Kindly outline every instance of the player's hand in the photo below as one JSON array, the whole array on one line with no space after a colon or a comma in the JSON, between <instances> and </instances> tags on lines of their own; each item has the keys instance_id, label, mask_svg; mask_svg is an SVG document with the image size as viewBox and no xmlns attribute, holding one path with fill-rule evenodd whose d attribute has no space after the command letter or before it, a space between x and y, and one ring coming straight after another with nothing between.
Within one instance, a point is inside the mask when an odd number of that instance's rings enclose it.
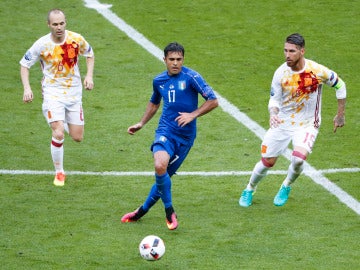
<instances>
[{"instance_id":1,"label":"player's hand","mask_svg":"<svg viewBox=\"0 0 360 270\"><path fill-rule=\"evenodd\" d=\"M24 91L23 98L23 102L26 103L32 102L33 98L33 93L31 89L25 89Z\"/></svg>"},{"instance_id":2,"label":"player's hand","mask_svg":"<svg viewBox=\"0 0 360 270\"><path fill-rule=\"evenodd\" d=\"M194 120L195 118L192 113L189 113L179 112L179 116L178 117L177 116L175 120L178 124L178 126L183 127Z\"/></svg>"},{"instance_id":3,"label":"player's hand","mask_svg":"<svg viewBox=\"0 0 360 270\"><path fill-rule=\"evenodd\" d=\"M276 114L272 115L271 115L269 120L270 128L277 128L281 122L281 119L277 116L279 115L274 115Z\"/></svg>"},{"instance_id":4,"label":"player's hand","mask_svg":"<svg viewBox=\"0 0 360 270\"><path fill-rule=\"evenodd\" d=\"M94 86L93 80L92 77L88 76L86 76L84 80L84 86L86 90L92 90Z\"/></svg>"},{"instance_id":5,"label":"player's hand","mask_svg":"<svg viewBox=\"0 0 360 270\"><path fill-rule=\"evenodd\" d=\"M343 116L340 116L336 115L333 120L334 127L333 132L335 133L338 127L343 127L345 124L345 118L344 114Z\"/></svg>"},{"instance_id":6,"label":"player's hand","mask_svg":"<svg viewBox=\"0 0 360 270\"><path fill-rule=\"evenodd\" d=\"M142 128L142 125L139 123L136 124L131 126L130 126L127 131L130 135L134 135L135 133L136 132Z\"/></svg>"}]
</instances>

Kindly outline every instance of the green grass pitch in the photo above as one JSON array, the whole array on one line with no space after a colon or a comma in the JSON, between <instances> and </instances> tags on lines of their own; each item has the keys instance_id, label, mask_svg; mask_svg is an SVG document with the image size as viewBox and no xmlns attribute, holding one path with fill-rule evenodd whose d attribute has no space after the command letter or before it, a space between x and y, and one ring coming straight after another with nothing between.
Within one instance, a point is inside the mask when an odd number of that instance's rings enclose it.
<instances>
[{"instance_id":1,"label":"green grass pitch","mask_svg":"<svg viewBox=\"0 0 360 270\"><path fill-rule=\"evenodd\" d=\"M121 224L120 219L123 214L136 208L143 202L154 180L152 176L140 175L127 176L70 174L63 189L52 186L53 174L14 174L0 173L0 257L2 269L357 269L359 265L360 216L306 175L299 176L287 204L281 208L274 207L271 203L284 176L272 173L260 184L250 209L239 208L238 201L240 194L248 180L248 175L208 176L179 174L173 177L173 200L179 219L179 228L175 231L167 230L163 208L160 202L138 223ZM325 174L328 179L354 198L360 201L359 168L360 101L358 71L360 32L360 3L355 1L252 1L248 0L194 1L106 0L112 11L161 49L168 43L176 40L185 46L185 64L199 71L216 91L265 129L268 121L267 105L269 89L273 72L283 61L283 40L289 33L301 32L306 40L306 56L335 70L347 84L348 96L345 127L333 134L332 123L337 107L334 91L328 87L323 88L322 126L312 154L307 161L317 170L342 169L356 169ZM0 56L1 88L0 111L0 170L53 171L49 148L51 132L41 114L40 66L31 68L31 84L36 98L31 104L23 104L19 68L19 60L36 39L48 32L46 16L48 9L59 7L67 13L67 29L82 33L95 49L94 91L84 93L85 139L80 145L65 137L65 170L75 172L149 172L153 170L150 146L157 123L157 116L135 136L128 136L126 128L140 119L150 96L152 77L165 69L164 65L93 9L86 8L83 1L15 1L5 0L0 2L1 44ZM260 138L219 108L198 120L198 139L179 172L213 172L250 171L259 158ZM146 262L138 254L138 245L143 237L150 234L158 235L165 241L166 253L159 262ZM286 170L289 162L282 156L274 170ZM85 65L81 58L83 74Z\"/></svg>"}]
</instances>

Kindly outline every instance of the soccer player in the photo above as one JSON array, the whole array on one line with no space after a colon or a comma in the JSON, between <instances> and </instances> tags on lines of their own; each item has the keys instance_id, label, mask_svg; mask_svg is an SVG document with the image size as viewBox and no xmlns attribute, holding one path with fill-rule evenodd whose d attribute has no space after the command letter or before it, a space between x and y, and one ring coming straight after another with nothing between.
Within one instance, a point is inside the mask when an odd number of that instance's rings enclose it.
<instances>
[{"instance_id":1,"label":"soccer player","mask_svg":"<svg viewBox=\"0 0 360 270\"><path fill-rule=\"evenodd\" d=\"M92 48L86 40L79 34L66 30L66 20L64 12L59 9L53 9L48 12L47 21L50 33L37 40L26 53L20 61L20 74L24 90L23 97L23 101L27 103L32 101L34 97L29 80L30 68L39 60L43 74L42 87L43 102L42 107L43 114L52 130L52 137L50 146L52 159L55 169L55 178L53 183L57 186L63 186L65 182L65 175L63 167L63 162L64 150L63 146L64 140L64 129L66 129L73 140L79 142L83 140L84 126L84 115L82 105L82 84L78 65L79 55L86 57L87 72L83 82L85 89L89 90L93 89L94 54Z\"/></svg>"},{"instance_id":2,"label":"soccer player","mask_svg":"<svg viewBox=\"0 0 360 270\"><path fill-rule=\"evenodd\" d=\"M296 180L303 170L303 164L307 157L311 152L317 136L321 122L321 97L323 89L323 85L325 84L335 89L338 105L337 113L333 120L334 128L334 132L345 124L346 85L342 79L333 71L326 67L304 57L305 51L305 40L300 34L297 33L287 36L284 47L285 62L275 71L272 82L268 107L270 116L269 123L271 128L266 132L261 145L261 159L255 166L247 186L241 195L239 202L240 206L244 207L248 207L252 204L253 194L260 180L265 177L269 169L273 167L276 162L278 157L283 153L291 141L293 146L293 151L287 175L273 201L275 206L282 206L287 202L291 188L291 184Z\"/></svg>"},{"instance_id":3,"label":"soccer player","mask_svg":"<svg viewBox=\"0 0 360 270\"><path fill-rule=\"evenodd\" d=\"M128 133L132 135L143 127L155 114L159 109L161 100L163 100L163 107L158 126L155 132L155 138L150 148L153 153L155 172L155 182L151 189L149 194L143 205L133 212L125 214L121 219L122 222L133 222L138 220L147 213L154 204L161 198L164 205L166 216L166 221L168 229L172 230L176 229L178 225L177 218L172 202L171 183L171 177L179 168L188 154L194 142L196 135L196 119L201 116L209 112L218 106L218 101L213 90L206 82L199 73L187 67L183 66L184 58L184 49L182 45L175 42L167 45L164 50L164 60L167 70L155 77L153 81L153 92L144 114L140 121L136 124L128 127ZM199 94L206 100L199 108L198 106L198 98Z\"/></svg>"}]
</instances>

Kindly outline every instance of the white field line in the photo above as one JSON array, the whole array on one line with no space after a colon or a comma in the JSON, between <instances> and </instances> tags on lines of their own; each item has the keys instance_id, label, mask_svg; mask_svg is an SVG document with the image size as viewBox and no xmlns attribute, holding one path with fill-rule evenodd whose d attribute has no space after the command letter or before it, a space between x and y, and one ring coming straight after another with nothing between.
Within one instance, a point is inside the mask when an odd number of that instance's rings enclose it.
<instances>
[{"instance_id":1,"label":"white field line","mask_svg":"<svg viewBox=\"0 0 360 270\"><path fill-rule=\"evenodd\" d=\"M67 171L66 174L68 175L72 175L103 176L153 176L155 172L151 171L143 171L139 172L133 171L117 171L93 172L89 171L85 172L81 171ZM192 172L182 171L175 174L185 176L247 176L251 175L251 171L194 171ZM55 171L22 170L8 170L0 169L0 175L53 175ZM360 168L343 168L339 169L333 169L317 170L321 174L344 173L349 173L360 172ZM272 170L267 174L280 175L286 175L288 171L282 170Z\"/></svg>"},{"instance_id":2,"label":"white field line","mask_svg":"<svg viewBox=\"0 0 360 270\"><path fill-rule=\"evenodd\" d=\"M84 0L85 6L89 8L94 9L115 26L122 31L151 54L161 61L163 57L163 52L145 37L135 29L129 25L109 9L113 5L103 4L96 0ZM304 174L311 178L316 183L322 186L350 208L360 215L360 203L336 185L330 181L322 174L326 171L317 170L307 163L305 165ZM253 131L256 136L262 139L265 133L264 129L236 107L216 92L219 101L220 107L226 112L233 116L237 121ZM146 175L151 173L144 172L140 173L132 172L86 172L71 172L75 174L80 174L119 175ZM50 174L50 172L44 171L24 171L0 170L0 174ZM197 172L198 174L205 175L222 175L227 174L232 175L245 174L249 174L249 172ZM284 155L288 160L292 150L288 149ZM185 172L179 172L179 175L184 174L188 174ZM275 170L269 173L277 173ZM338 169L332 169L336 171Z\"/></svg>"}]
</instances>

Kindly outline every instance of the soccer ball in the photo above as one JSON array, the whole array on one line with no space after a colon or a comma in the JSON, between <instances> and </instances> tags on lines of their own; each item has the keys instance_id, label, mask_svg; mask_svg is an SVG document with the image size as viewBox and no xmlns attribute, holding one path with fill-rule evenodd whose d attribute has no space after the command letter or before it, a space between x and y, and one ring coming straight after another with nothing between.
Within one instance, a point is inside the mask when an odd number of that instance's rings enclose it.
<instances>
[{"instance_id":1,"label":"soccer ball","mask_svg":"<svg viewBox=\"0 0 360 270\"><path fill-rule=\"evenodd\" d=\"M163 241L160 237L153 235L148 235L140 242L139 247L140 254L142 258L149 261L153 261L158 260L164 255L165 251L165 246Z\"/></svg>"}]
</instances>

